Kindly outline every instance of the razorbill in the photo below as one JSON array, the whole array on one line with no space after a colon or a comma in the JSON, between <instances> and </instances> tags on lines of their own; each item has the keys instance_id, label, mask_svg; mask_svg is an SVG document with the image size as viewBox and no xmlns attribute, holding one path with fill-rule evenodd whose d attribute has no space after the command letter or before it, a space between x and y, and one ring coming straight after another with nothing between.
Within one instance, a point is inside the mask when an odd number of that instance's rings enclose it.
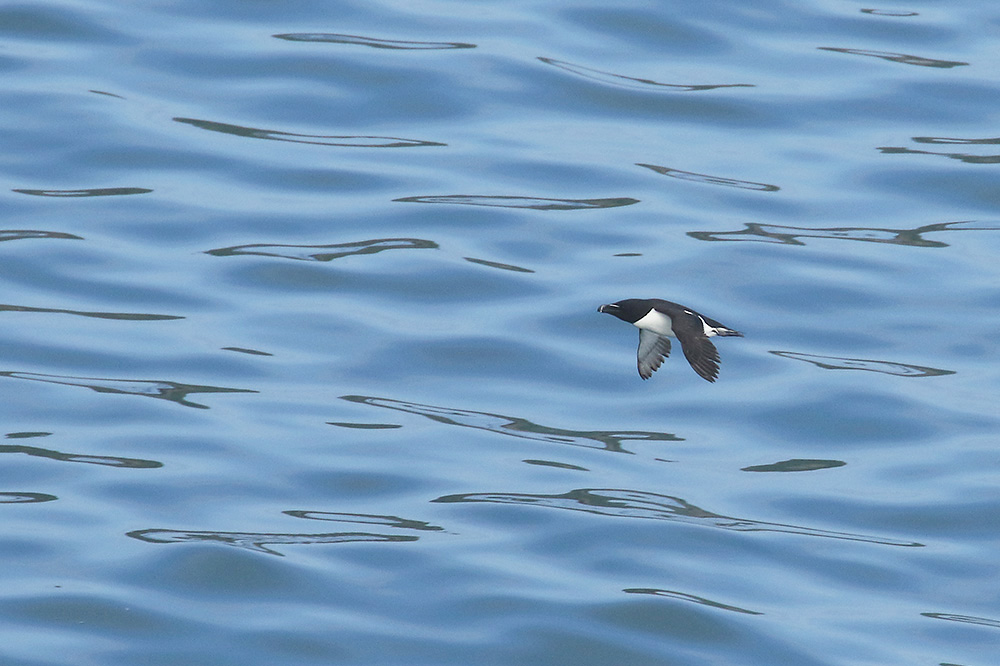
<instances>
[{"instance_id":1,"label":"razorbill","mask_svg":"<svg viewBox=\"0 0 1000 666\"><path fill-rule=\"evenodd\" d=\"M728 328L719 322L682 305L661 299L625 299L615 303L600 305L598 312L611 314L639 328L639 344L637 352L638 371L643 380L651 377L671 351L671 343L667 336L674 337L680 342L684 355L695 372L709 382L714 382L718 375L720 358L716 348L708 338L712 336L744 336L741 332Z\"/></svg>"}]
</instances>

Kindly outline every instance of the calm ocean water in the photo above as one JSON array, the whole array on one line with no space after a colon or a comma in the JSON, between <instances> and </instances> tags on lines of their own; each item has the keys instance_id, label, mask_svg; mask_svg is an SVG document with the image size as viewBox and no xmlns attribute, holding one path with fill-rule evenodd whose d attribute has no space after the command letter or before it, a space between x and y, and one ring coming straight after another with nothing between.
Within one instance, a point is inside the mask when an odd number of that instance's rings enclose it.
<instances>
[{"instance_id":1,"label":"calm ocean water","mask_svg":"<svg viewBox=\"0 0 1000 666\"><path fill-rule=\"evenodd\" d=\"M0 5L2 180L0 374L0 663L18 666L167 665L759 664L985 666L1000 663L1000 488L1000 137L1000 7L987 2L529 2L120 2L43 0ZM723 361L717 384L697 377L678 349L646 383L635 372L636 329L595 309L629 296L674 299L746 333L717 342Z\"/></svg>"}]
</instances>

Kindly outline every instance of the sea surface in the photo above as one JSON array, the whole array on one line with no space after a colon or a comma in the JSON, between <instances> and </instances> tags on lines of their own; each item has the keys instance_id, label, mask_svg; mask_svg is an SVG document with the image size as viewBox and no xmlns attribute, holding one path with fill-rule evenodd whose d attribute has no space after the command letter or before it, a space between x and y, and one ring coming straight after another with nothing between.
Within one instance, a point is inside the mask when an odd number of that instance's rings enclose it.
<instances>
[{"instance_id":1,"label":"sea surface","mask_svg":"<svg viewBox=\"0 0 1000 666\"><path fill-rule=\"evenodd\" d=\"M0 664L7 666L347 666L590 665L995 666L1000 654L1000 4L979 0L607 1L480 0L194 1L35 0L0 4L0 454ZM648 382L636 373L637 330L596 307L628 297L676 300L746 335L716 339L723 365L715 384L696 376L678 346Z\"/></svg>"}]
</instances>

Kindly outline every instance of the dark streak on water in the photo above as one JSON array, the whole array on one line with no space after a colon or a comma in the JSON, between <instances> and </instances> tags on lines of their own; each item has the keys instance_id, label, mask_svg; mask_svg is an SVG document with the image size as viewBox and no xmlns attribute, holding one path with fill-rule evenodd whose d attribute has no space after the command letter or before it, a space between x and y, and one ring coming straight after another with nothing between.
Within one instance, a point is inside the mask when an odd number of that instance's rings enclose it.
<instances>
[{"instance_id":1,"label":"dark streak on water","mask_svg":"<svg viewBox=\"0 0 1000 666\"><path fill-rule=\"evenodd\" d=\"M388 238L335 244L315 245L251 244L208 250L207 254L218 256L256 255L300 260L327 261L353 255L373 254L388 250L403 249L438 249L438 244L429 240L409 238Z\"/></svg>"},{"instance_id":2,"label":"dark streak on water","mask_svg":"<svg viewBox=\"0 0 1000 666\"><path fill-rule=\"evenodd\" d=\"M171 530L167 529L147 529L128 532L127 536L151 543L173 543L196 542L219 543L271 555L284 556L281 552L266 546L283 545L297 545L416 541L418 537L407 535L385 535L373 533L355 532L307 534L257 533Z\"/></svg>"},{"instance_id":3,"label":"dark streak on water","mask_svg":"<svg viewBox=\"0 0 1000 666\"><path fill-rule=\"evenodd\" d=\"M780 190L779 186L769 184L746 181L731 178L695 173L658 165L638 163L637 166L644 167L664 175L679 179L708 184L732 187L767 192L775 192Z\"/></svg>"},{"instance_id":4,"label":"dark streak on water","mask_svg":"<svg viewBox=\"0 0 1000 666\"><path fill-rule=\"evenodd\" d=\"M969 65L969 63L953 61L941 60L906 54L859 49L830 47L816 47L820 50L831 51L847 54L854 55L868 56L899 63L925 67L942 68L949 68Z\"/></svg>"},{"instance_id":5,"label":"dark streak on water","mask_svg":"<svg viewBox=\"0 0 1000 666\"><path fill-rule=\"evenodd\" d=\"M100 393L140 396L167 400L184 406L207 410L208 406L187 400L187 395L202 393L257 393L257 391L245 389L187 384L170 381L58 376L16 371L2 371L0 376L68 386L84 387Z\"/></svg>"},{"instance_id":6,"label":"dark streak on water","mask_svg":"<svg viewBox=\"0 0 1000 666\"><path fill-rule=\"evenodd\" d=\"M577 431L541 425L520 417L414 403L370 396L347 395L340 398L348 401L421 415L440 423L488 431L514 437L593 448L601 448L611 452L632 453L624 448L622 443L626 441L683 441L670 433L635 431Z\"/></svg>"},{"instance_id":7,"label":"dark streak on water","mask_svg":"<svg viewBox=\"0 0 1000 666\"><path fill-rule=\"evenodd\" d=\"M634 77L600 70L559 60L552 58L541 57L537 59L544 63L586 78L608 84L645 90L676 91L688 92L707 91L723 88L755 87L751 84L682 84L658 82L650 79Z\"/></svg>"},{"instance_id":8,"label":"dark streak on water","mask_svg":"<svg viewBox=\"0 0 1000 666\"><path fill-rule=\"evenodd\" d=\"M398 202L405 202L439 204L450 204L510 208L521 208L539 210L573 210L610 208L638 204L638 200L625 197L601 199L555 199L536 197L502 195L498 196L482 195L445 195L441 196L415 196L393 199Z\"/></svg>"},{"instance_id":9,"label":"dark streak on water","mask_svg":"<svg viewBox=\"0 0 1000 666\"><path fill-rule=\"evenodd\" d=\"M176 117L174 121L207 130L241 137L336 147L383 148L430 147L447 145L439 142L384 136L352 135L315 135L249 127L213 121Z\"/></svg>"},{"instance_id":10,"label":"dark streak on water","mask_svg":"<svg viewBox=\"0 0 1000 666\"><path fill-rule=\"evenodd\" d=\"M884 361L816 355L789 351L771 351L770 353L786 358L805 361L823 369L861 370L906 377L930 377L955 374L955 371L934 368L923 366Z\"/></svg>"},{"instance_id":11,"label":"dark streak on water","mask_svg":"<svg viewBox=\"0 0 1000 666\"><path fill-rule=\"evenodd\" d=\"M680 498L654 493L621 489L578 489L557 495L510 493L473 493L450 495L437 498L434 502L451 503L484 502L488 503L529 505L617 517L678 521L714 528L747 532L778 532L799 535L870 543L889 546L924 547L921 543L896 540L890 538L840 532L726 516L707 511Z\"/></svg>"},{"instance_id":12,"label":"dark streak on water","mask_svg":"<svg viewBox=\"0 0 1000 666\"><path fill-rule=\"evenodd\" d=\"M274 37L288 41L303 42L315 42L359 45L382 49L399 50L430 50L475 48L476 45L458 42L428 42L384 39L354 35L330 33L289 33L287 34L275 34Z\"/></svg>"},{"instance_id":13,"label":"dark streak on water","mask_svg":"<svg viewBox=\"0 0 1000 666\"><path fill-rule=\"evenodd\" d=\"M144 194L152 192L152 189L139 187L113 187L111 188L79 189L73 190L52 190L30 189L13 189L12 191L19 193L38 196L53 197L66 197L70 198L81 197L119 196L124 195Z\"/></svg>"}]
</instances>

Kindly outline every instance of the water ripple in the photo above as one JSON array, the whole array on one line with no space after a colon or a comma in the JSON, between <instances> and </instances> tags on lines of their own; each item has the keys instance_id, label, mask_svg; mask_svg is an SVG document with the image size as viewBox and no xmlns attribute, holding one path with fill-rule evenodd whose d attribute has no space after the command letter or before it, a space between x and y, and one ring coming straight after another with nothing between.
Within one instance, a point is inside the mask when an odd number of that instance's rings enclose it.
<instances>
[{"instance_id":1,"label":"water ripple","mask_svg":"<svg viewBox=\"0 0 1000 666\"><path fill-rule=\"evenodd\" d=\"M387 250L402 249L439 249L438 244L429 240L410 238L386 238L336 244L316 245L270 244L248 244L205 251L208 255L220 256L255 255L301 260L324 262L343 257L356 255L373 254ZM326 250L332 249L341 250L332 252ZM324 251L314 252L319 249Z\"/></svg>"},{"instance_id":2,"label":"water ripple","mask_svg":"<svg viewBox=\"0 0 1000 666\"><path fill-rule=\"evenodd\" d=\"M721 88L746 87L756 87L752 84L678 84L658 82L650 79L632 77L600 70L546 57L537 57L541 62L564 70L588 79L594 80L607 84L635 89L666 91L681 91L686 92L711 90Z\"/></svg>"},{"instance_id":3,"label":"water ripple","mask_svg":"<svg viewBox=\"0 0 1000 666\"><path fill-rule=\"evenodd\" d=\"M67 233L35 230L0 230L0 242L5 241L28 239L67 239L84 240L82 237Z\"/></svg>"},{"instance_id":4,"label":"water ripple","mask_svg":"<svg viewBox=\"0 0 1000 666\"><path fill-rule=\"evenodd\" d=\"M873 15L891 17L914 17L919 15L919 12L894 10L874 9L861 9L859 12Z\"/></svg>"},{"instance_id":5,"label":"water ripple","mask_svg":"<svg viewBox=\"0 0 1000 666\"><path fill-rule=\"evenodd\" d=\"M533 465L546 467L550 467L567 470L589 472L590 470L584 467L563 462L535 459L526 459L521 462Z\"/></svg>"},{"instance_id":6,"label":"water ripple","mask_svg":"<svg viewBox=\"0 0 1000 666\"><path fill-rule=\"evenodd\" d=\"M288 33L272 35L273 37L289 41L300 42L315 42L349 44L359 45L382 49L403 50L431 50L476 48L475 44L456 42L436 42L393 40L375 38L355 35L331 33Z\"/></svg>"},{"instance_id":7,"label":"water ripple","mask_svg":"<svg viewBox=\"0 0 1000 666\"><path fill-rule=\"evenodd\" d=\"M204 531L188 531L168 529L147 529L128 532L125 536L152 543L214 542L273 555L284 556L279 552L264 545L292 545L373 542L409 542L418 540L417 536L403 535L387 535L358 532L311 534Z\"/></svg>"},{"instance_id":8,"label":"water ripple","mask_svg":"<svg viewBox=\"0 0 1000 666\"><path fill-rule=\"evenodd\" d=\"M834 468L844 466L848 463L837 460L807 459L791 459L770 464L750 466L741 468L741 471L758 472L790 472L811 471Z\"/></svg>"},{"instance_id":9,"label":"water ripple","mask_svg":"<svg viewBox=\"0 0 1000 666\"><path fill-rule=\"evenodd\" d=\"M449 503L482 502L504 504L524 504L617 517L677 521L697 525L742 532L764 532L783 533L894 546L920 547L924 544L879 537L731 517L710 512L679 498L656 493L619 489L576 489L560 495L509 493L475 493L450 495L437 498L432 502Z\"/></svg>"},{"instance_id":10,"label":"water ripple","mask_svg":"<svg viewBox=\"0 0 1000 666\"><path fill-rule=\"evenodd\" d=\"M186 400L187 395L194 393L259 393L253 390L186 384L169 381L153 380L134 380L111 378L97 378L64 376L14 371L1 371L0 377L8 377L63 385L84 387L100 393L121 394L133 395L168 400L185 406L209 410L208 406Z\"/></svg>"},{"instance_id":11,"label":"water ripple","mask_svg":"<svg viewBox=\"0 0 1000 666\"><path fill-rule=\"evenodd\" d=\"M768 192L780 191L780 187L774 185L696 173L650 164L636 163L637 166L644 167L666 176L695 182Z\"/></svg>"},{"instance_id":12,"label":"water ripple","mask_svg":"<svg viewBox=\"0 0 1000 666\"><path fill-rule=\"evenodd\" d=\"M1000 163L1000 155L976 155L968 153L959 153L931 151L907 148L907 147L883 146L877 148L882 154L903 154L926 155L939 156L964 162L970 164L996 164Z\"/></svg>"},{"instance_id":13,"label":"water ripple","mask_svg":"<svg viewBox=\"0 0 1000 666\"><path fill-rule=\"evenodd\" d=\"M1000 620L972 616L930 612L925 612L920 614L925 617L936 619L972 624L996 628L1000 628Z\"/></svg>"},{"instance_id":14,"label":"water ripple","mask_svg":"<svg viewBox=\"0 0 1000 666\"><path fill-rule=\"evenodd\" d=\"M848 54L874 57L894 62L918 66L940 68L950 68L970 65L966 62L941 60L926 58L919 56L897 53L870 50L846 48L830 47L816 47L820 50L830 51Z\"/></svg>"},{"instance_id":15,"label":"water ripple","mask_svg":"<svg viewBox=\"0 0 1000 666\"><path fill-rule=\"evenodd\" d=\"M745 223L745 228L737 231L698 231L688 232L688 236L705 241L735 241L775 243L804 246L800 238L811 238L858 241L922 247L948 248L948 243L923 238L924 234L946 231L1000 231L1000 227L986 226L966 226L978 223L974 221L957 221L953 222L929 224L910 229L855 227L811 228L755 223Z\"/></svg>"},{"instance_id":16,"label":"water ripple","mask_svg":"<svg viewBox=\"0 0 1000 666\"><path fill-rule=\"evenodd\" d=\"M346 513L319 511L289 510L282 513L293 517L311 520L381 525L394 528L433 531L444 531L443 527L432 525L426 522L385 515Z\"/></svg>"},{"instance_id":17,"label":"water ripple","mask_svg":"<svg viewBox=\"0 0 1000 666\"><path fill-rule=\"evenodd\" d=\"M112 97L124 100L128 98L126 98L120 95L105 91L93 89L87 91L89 92L105 96Z\"/></svg>"},{"instance_id":18,"label":"water ripple","mask_svg":"<svg viewBox=\"0 0 1000 666\"><path fill-rule=\"evenodd\" d=\"M511 208L522 208L540 210L568 210L606 208L625 206L639 203L639 200L625 197L596 199L557 199L534 197L512 196L469 195L440 195L438 196L413 196L393 199L397 202L408 202L442 204L453 204Z\"/></svg>"},{"instance_id":19,"label":"water ripple","mask_svg":"<svg viewBox=\"0 0 1000 666\"><path fill-rule=\"evenodd\" d=\"M35 447L18 445L0 445L0 453L20 453L32 456L46 458L66 462L87 463L107 466L140 469L149 469L162 467L163 463L157 461L110 456L100 456L66 453L58 451Z\"/></svg>"},{"instance_id":20,"label":"water ripple","mask_svg":"<svg viewBox=\"0 0 1000 666\"><path fill-rule=\"evenodd\" d=\"M533 273L536 271L511 264L502 263L469 257L464 257L465 260L476 264L508 271L526 273Z\"/></svg>"},{"instance_id":21,"label":"water ripple","mask_svg":"<svg viewBox=\"0 0 1000 666\"><path fill-rule=\"evenodd\" d=\"M913 141L920 143L937 144L981 145L996 145L1000 144L1000 138L994 138L972 139L965 138L943 137L918 136L913 138Z\"/></svg>"},{"instance_id":22,"label":"water ripple","mask_svg":"<svg viewBox=\"0 0 1000 666\"><path fill-rule=\"evenodd\" d=\"M634 594L644 594L656 596L673 598L691 602L723 610L752 615L763 615L763 613L725 604L690 594L677 591L654 588L625 588L623 592Z\"/></svg>"},{"instance_id":23,"label":"water ripple","mask_svg":"<svg viewBox=\"0 0 1000 666\"><path fill-rule=\"evenodd\" d=\"M269 357L275 355L274 354L258 350L240 347L223 347L222 350L229 351L251 355L262 356Z\"/></svg>"},{"instance_id":24,"label":"water ripple","mask_svg":"<svg viewBox=\"0 0 1000 666\"><path fill-rule=\"evenodd\" d=\"M881 147L877 149L885 153L903 153L937 155L959 160L971 164L994 164L1000 162L1000 155L989 155L983 156L966 153L953 153L916 150L899 147ZM916 143L938 145L993 146L1000 145L1000 138L991 137L987 138L968 138L946 137L916 136L911 139Z\"/></svg>"},{"instance_id":25,"label":"water ripple","mask_svg":"<svg viewBox=\"0 0 1000 666\"><path fill-rule=\"evenodd\" d=\"M905 377L920 377L939 376L957 374L953 371L915 365L875 360L816 355L787 351L769 351L773 354L782 357L808 362L824 369L860 370Z\"/></svg>"},{"instance_id":26,"label":"water ripple","mask_svg":"<svg viewBox=\"0 0 1000 666\"><path fill-rule=\"evenodd\" d=\"M134 321L163 321L184 319L184 316L137 313L92 312L53 308L46 308L0 304L0 312L7 311L15 312L48 313L67 314L92 318Z\"/></svg>"},{"instance_id":27,"label":"water ripple","mask_svg":"<svg viewBox=\"0 0 1000 666\"><path fill-rule=\"evenodd\" d=\"M399 424L379 423L367 423L345 422L328 422L328 425L352 429L372 430L389 429L397 429L403 427Z\"/></svg>"},{"instance_id":28,"label":"water ripple","mask_svg":"<svg viewBox=\"0 0 1000 666\"><path fill-rule=\"evenodd\" d=\"M413 403L370 396L348 395L340 397L348 401L421 415L437 422L488 431L515 437L592 448L600 448L610 451L624 453L634 453L623 448L622 441L684 441L673 434L642 431L576 431L540 425L519 417Z\"/></svg>"},{"instance_id":29,"label":"water ripple","mask_svg":"<svg viewBox=\"0 0 1000 666\"><path fill-rule=\"evenodd\" d=\"M12 191L19 193L38 196L57 197L87 197L128 195L149 193L154 191L152 189L137 187L115 187L111 188L84 189L72 190L50 190L28 189L13 189Z\"/></svg>"},{"instance_id":30,"label":"water ripple","mask_svg":"<svg viewBox=\"0 0 1000 666\"><path fill-rule=\"evenodd\" d=\"M59 499L54 495L45 493L27 492L0 492L0 503L33 503L53 501Z\"/></svg>"},{"instance_id":31,"label":"water ripple","mask_svg":"<svg viewBox=\"0 0 1000 666\"><path fill-rule=\"evenodd\" d=\"M387 148L397 148L439 146L448 145L440 142L380 136L355 135L312 135L249 127L198 119L175 117L174 121L191 125L202 129L249 138L262 139L287 142L338 147Z\"/></svg>"}]
</instances>

